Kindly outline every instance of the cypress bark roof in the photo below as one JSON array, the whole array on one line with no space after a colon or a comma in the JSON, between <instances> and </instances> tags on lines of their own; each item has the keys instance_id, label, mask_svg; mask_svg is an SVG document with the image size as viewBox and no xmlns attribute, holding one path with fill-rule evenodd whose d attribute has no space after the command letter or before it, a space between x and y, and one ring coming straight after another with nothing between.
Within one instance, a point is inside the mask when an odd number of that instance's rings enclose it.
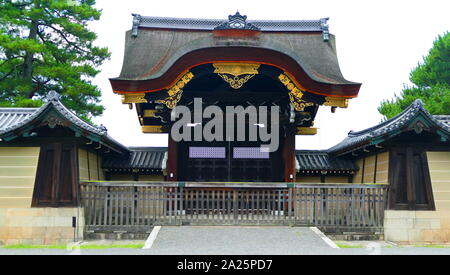
<instances>
[{"instance_id":1,"label":"cypress bark roof","mask_svg":"<svg viewBox=\"0 0 450 275\"><path fill-rule=\"evenodd\" d=\"M312 84L304 83L307 90L323 92L327 94L326 90L331 88L323 88L319 85L335 85L331 87L337 96L347 96L344 92L339 93L342 89L341 85L351 90L349 97L356 97L361 84L346 80L340 69L336 51L335 36L328 33L328 26L326 20L272 21L247 21L262 30L257 36L222 37L216 37L213 29L227 20L148 17L140 17L133 29L126 33L125 52L123 66L119 77L110 79L115 91L129 91L142 92L135 81L147 81L150 91L166 88L182 72L200 64L195 62L200 58L194 54L209 49L214 49L213 54L198 54L206 60L197 61L203 64L224 61L244 61L242 60L230 60L237 57L229 51L233 49L240 51L244 49L257 52L248 62L260 62L275 66L282 68L287 63L275 64L278 59L269 60L270 56L277 53L292 61L292 66L296 66L306 74L312 83L318 83L319 89ZM123 81L130 81L128 90L124 90ZM172 72L174 66L178 68L179 72ZM170 81L164 78L171 74Z\"/></svg>"}]
</instances>

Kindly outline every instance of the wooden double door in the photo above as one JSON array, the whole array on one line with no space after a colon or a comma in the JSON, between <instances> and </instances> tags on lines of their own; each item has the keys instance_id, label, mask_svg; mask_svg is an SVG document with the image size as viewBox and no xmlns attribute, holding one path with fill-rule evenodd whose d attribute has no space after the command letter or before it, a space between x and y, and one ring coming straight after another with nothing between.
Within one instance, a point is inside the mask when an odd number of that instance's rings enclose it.
<instances>
[{"instance_id":1,"label":"wooden double door","mask_svg":"<svg viewBox=\"0 0 450 275\"><path fill-rule=\"evenodd\" d=\"M78 162L76 145L72 143L51 143L40 146L41 148L35 182L32 205L34 207L53 207L78 206Z\"/></svg>"},{"instance_id":2,"label":"wooden double door","mask_svg":"<svg viewBox=\"0 0 450 275\"><path fill-rule=\"evenodd\" d=\"M183 142L179 144L178 153L179 180L186 181L213 182L280 182L284 181L284 164L281 151L269 152L262 150L259 142L228 142Z\"/></svg>"}]
</instances>

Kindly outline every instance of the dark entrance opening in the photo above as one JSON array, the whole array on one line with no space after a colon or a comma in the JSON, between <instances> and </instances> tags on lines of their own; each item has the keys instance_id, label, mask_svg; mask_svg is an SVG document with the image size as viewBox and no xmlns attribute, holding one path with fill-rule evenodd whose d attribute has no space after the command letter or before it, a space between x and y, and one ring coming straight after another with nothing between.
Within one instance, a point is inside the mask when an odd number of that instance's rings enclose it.
<instances>
[{"instance_id":1,"label":"dark entrance opening","mask_svg":"<svg viewBox=\"0 0 450 275\"><path fill-rule=\"evenodd\" d=\"M178 143L178 153L177 157L178 165L178 180L185 181L224 182L284 182L283 144L285 132L283 114L290 107L288 98L276 92L277 96L262 93L256 96L254 92L248 92L224 91L205 96L201 93L186 93L182 102L194 112L193 99L201 99L203 111L209 106L217 106L223 111L223 140L205 141L182 141ZM247 111L235 114L231 123L226 116L227 107L247 109L252 107L258 115L257 121L250 119ZM272 139L278 139L278 149L272 152L264 149L262 145L268 145L271 141L262 141L260 134L261 129L268 132ZM278 108L278 115L280 119L276 124L272 125L271 120L271 107L275 104ZM263 124L258 112L260 107L266 108L268 112ZM227 124L229 128L232 122L234 130L232 137L228 137ZM199 126L192 120L191 135L194 139L194 128ZM203 118L202 123L203 128L213 118L209 119ZM242 129L238 129L238 124L244 125L244 139L242 139ZM250 137L250 129L256 130L256 137ZM274 103L273 97L279 102Z\"/></svg>"}]
</instances>

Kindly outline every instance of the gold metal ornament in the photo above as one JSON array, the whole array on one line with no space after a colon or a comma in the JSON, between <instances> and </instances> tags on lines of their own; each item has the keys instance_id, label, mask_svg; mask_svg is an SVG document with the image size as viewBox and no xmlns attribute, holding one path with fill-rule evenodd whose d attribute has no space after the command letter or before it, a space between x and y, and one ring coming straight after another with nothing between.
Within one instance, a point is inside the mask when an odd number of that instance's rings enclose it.
<instances>
[{"instance_id":1,"label":"gold metal ornament","mask_svg":"<svg viewBox=\"0 0 450 275\"><path fill-rule=\"evenodd\" d=\"M255 76L253 75L247 75L243 77L237 76L232 77L228 77L228 76L223 74L219 74L220 77L225 81L234 89L238 89L240 88L249 80Z\"/></svg>"},{"instance_id":2,"label":"gold metal ornament","mask_svg":"<svg viewBox=\"0 0 450 275\"><path fill-rule=\"evenodd\" d=\"M183 92L183 88L193 79L194 75L193 73L188 71L188 72L183 75L173 86L168 89L168 95L170 96L162 100L158 100L155 102L163 104L167 106L167 108L171 109L175 108L178 103L181 99Z\"/></svg>"},{"instance_id":3,"label":"gold metal ornament","mask_svg":"<svg viewBox=\"0 0 450 275\"><path fill-rule=\"evenodd\" d=\"M296 111L303 112L306 107L313 106L316 104L302 100L303 95L304 95L301 89L286 75L282 73L281 75L280 73L279 79L286 87L289 91L289 96L290 100L294 107Z\"/></svg>"},{"instance_id":4,"label":"gold metal ornament","mask_svg":"<svg viewBox=\"0 0 450 275\"><path fill-rule=\"evenodd\" d=\"M180 91L175 94L175 95L165 98L167 99L159 100L155 101L158 103L160 103L166 105L167 108L171 109L175 108L178 103L181 99L183 92L181 89Z\"/></svg>"},{"instance_id":5,"label":"gold metal ornament","mask_svg":"<svg viewBox=\"0 0 450 275\"><path fill-rule=\"evenodd\" d=\"M150 118L148 117L152 118L150 117L155 117L156 115L157 110L147 109L143 111L145 112L144 113L143 117Z\"/></svg>"},{"instance_id":6,"label":"gold metal ornament","mask_svg":"<svg viewBox=\"0 0 450 275\"><path fill-rule=\"evenodd\" d=\"M343 108L347 108L349 103L349 99L348 98L334 97L325 97L325 103L322 105L327 106L338 107Z\"/></svg>"},{"instance_id":7,"label":"gold metal ornament","mask_svg":"<svg viewBox=\"0 0 450 275\"><path fill-rule=\"evenodd\" d=\"M296 133L298 135L316 135L318 131L318 129L317 128L303 127L298 127Z\"/></svg>"},{"instance_id":8,"label":"gold metal ornament","mask_svg":"<svg viewBox=\"0 0 450 275\"><path fill-rule=\"evenodd\" d=\"M122 104L137 103L147 103L147 101L145 98L145 93L134 93L132 94L126 94L122 95Z\"/></svg>"},{"instance_id":9,"label":"gold metal ornament","mask_svg":"<svg viewBox=\"0 0 450 275\"><path fill-rule=\"evenodd\" d=\"M236 89L240 88L252 78L256 75L259 74L258 70L261 64L243 63L235 63L231 62L229 63L214 63L213 65L215 69L214 73L218 74L221 78L229 84L231 88Z\"/></svg>"},{"instance_id":10,"label":"gold metal ornament","mask_svg":"<svg viewBox=\"0 0 450 275\"><path fill-rule=\"evenodd\" d=\"M163 131L162 126L154 125L145 125L147 126L142 126L142 132L145 133L163 133Z\"/></svg>"}]
</instances>

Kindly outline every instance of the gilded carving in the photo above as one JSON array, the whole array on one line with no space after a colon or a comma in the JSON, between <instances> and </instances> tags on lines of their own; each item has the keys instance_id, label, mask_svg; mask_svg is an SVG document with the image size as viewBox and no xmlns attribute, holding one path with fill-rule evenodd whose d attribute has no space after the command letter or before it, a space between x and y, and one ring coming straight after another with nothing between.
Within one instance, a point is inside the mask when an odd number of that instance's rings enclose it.
<instances>
[{"instance_id":1,"label":"gilded carving","mask_svg":"<svg viewBox=\"0 0 450 275\"><path fill-rule=\"evenodd\" d=\"M183 91L181 90L192 80L194 76L192 72L187 72L183 77L172 86L168 91L169 96L171 97Z\"/></svg>"},{"instance_id":2,"label":"gilded carving","mask_svg":"<svg viewBox=\"0 0 450 275\"><path fill-rule=\"evenodd\" d=\"M147 103L147 101L145 98L145 93L136 93L132 94L126 94L122 95L122 102L123 104L136 103Z\"/></svg>"},{"instance_id":3,"label":"gilded carving","mask_svg":"<svg viewBox=\"0 0 450 275\"><path fill-rule=\"evenodd\" d=\"M304 95L302 91L288 76L284 74L280 74L279 79L286 87L289 91L289 94L290 100L294 107L296 111L303 112L306 107L313 106L316 104L302 100L303 95Z\"/></svg>"},{"instance_id":4,"label":"gilded carving","mask_svg":"<svg viewBox=\"0 0 450 275\"><path fill-rule=\"evenodd\" d=\"M316 135L317 133L317 128L303 127L298 127L296 133L298 135Z\"/></svg>"},{"instance_id":5,"label":"gilded carving","mask_svg":"<svg viewBox=\"0 0 450 275\"><path fill-rule=\"evenodd\" d=\"M162 100L158 100L155 102L163 104L167 106L167 108L171 109L175 108L178 103L181 99L183 92L183 88L193 79L194 75L192 72L188 72L182 76L173 86L168 89L168 95L170 96Z\"/></svg>"},{"instance_id":6,"label":"gilded carving","mask_svg":"<svg viewBox=\"0 0 450 275\"><path fill-rule=\"evenodd\" d=\"M234 89L239 89L247 82L256 75L259 74L258 70L261 64L239 63L235 63L231 62L229 63L217 63L213 64L214 68L215 68L214 73L216 73Z\"/></svg>"},{"instance_id":7,"label":"gilded carving","mask_svg":"<svg viewBox=\"0 0 450 275\"><path fill-rule=\"evenodd\" d=\"M330 106L334 107L347 108L348 106L349 100L348 98L334 97L325 97L325 101L324 106Z\"/></svg>"},{"instance_id":8,"label":"gilded carving","mask_svg":"<svg viewBox=\"0 0 450 275\"><path fill-rule=\"evenodd\" d=\"M178 103L181 99L183 92L181 89L180 91L175 94L175 95L165 98L167 99L159 100L155 101L158 103L160 103L166 105L167 108L171 109L175 108Z\"/></svg>"},{"instance_id":9,"label":"gilded carving","mask_svg":"<svg viewBox=\"0 0 450 275\"><path fill-rule=\"evenodd\" d=\"M155 117L156 113L156 110L153 110L147 109L145 110L144 111L144 115L142 116L147 117Z\"/></svg>"},{"instance_id":10,"label":"gilded carving","mask_svg":"<svg viewBox=\"0 0 450 275\"><path fill-rule=\"evenodd\" d=\"M145 125L147 126L142 126L142 132L145 133L163 133L163 131L162 126L154 125Z\"/></svg>"},{"instance_id":11,"label":"gilded carving","mask_svg":"<svg viewBox=\"0 0 450 275\"><path fill-rule=\"evenodd\" d=\"M248 75L241 77L240 76L228 77L228 76L223 74L219 74L220 77L225 81L234 89L238 89L240 88L253 77L255 76L253 75Z\"/></svg>"}]
</instances>

